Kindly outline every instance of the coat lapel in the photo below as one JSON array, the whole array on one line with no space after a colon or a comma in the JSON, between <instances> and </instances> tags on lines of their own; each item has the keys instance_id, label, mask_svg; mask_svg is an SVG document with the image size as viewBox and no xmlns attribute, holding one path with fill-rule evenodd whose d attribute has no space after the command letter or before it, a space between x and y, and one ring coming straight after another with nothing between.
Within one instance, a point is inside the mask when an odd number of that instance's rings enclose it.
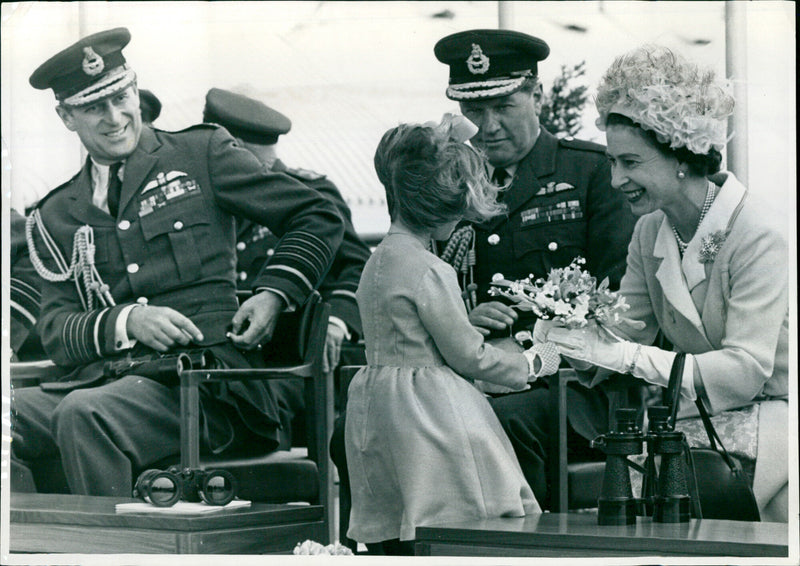
<instances>
[{"instance_id":1,"label":"coat lapel","mask_svg":"<svg viewBox=\"0 0 800 566\"><path fill-rule=\"evenodd\" d=\"M507 214L496 217L481 225L486 231L492 231L532 198L541 187L540 177L551 175L555 172L556 153L558 142L557 138L545 130L541 128L538 138L532 149L520 162L511 184L507 190L502 201L507 207Z\"/></svg>"},{"instance_id":2,"label":"coat lapel","mask_svg":"<svg viewBox=\"0 0 800 566\"><path fill-rule=\"evenodd\" d=\"M155 166L159 159L152 153L161 146L151 128L143 127L139 143L135 151L125 162L123 181L120 202L120 211L124 210L128 205L143 183L147 176Z\"/></svg>"},{"instance_id":3,"label":"coat lapel","mask_svg":"<svg viewBox=\"0 0 800 566\"><path fill-rule=\"evenodd\" d=\"M680 257L676 241L669 225L669 221L664 217L658 231L653 251L654 258L662 259L655 275L660 284L666 300L703 335L702 326L699 314L694 304L681 268Z\"/></svg>"},{"instance_id":4,"label":"coat lapel","mask_svg":"<svg viewBox=\"0 0 800 566\"><path fill-rule=\"evenodd\" d=\"M70 211L73 217L83 224L88 224L94 226L109 226L114 224L115 220L106 212L98 208L92 203L93 191L91 172L91 161L88 157L86 161L77 177L74 181L69 198L71 202Z\"/></svg>"},{"instance_id":5,"label":"coat lapel","mask_svg":"<svg viewBox=\"0 0 800 566\"><path fill-rule=\"evenodd\" d=\"M745 194L745 188L729 172L716 198L681 259L668 221L665 216L657 234L653 252L653 256L662 260L655 274L661 286L666 300L697 329L701 336L706 337L705 330L696 304L704 306L708 280L713 269L720 269L715 262L703 263L699 260L703 237L718 231L727 231L731 218Z\"/></svg>"}]
</instances>

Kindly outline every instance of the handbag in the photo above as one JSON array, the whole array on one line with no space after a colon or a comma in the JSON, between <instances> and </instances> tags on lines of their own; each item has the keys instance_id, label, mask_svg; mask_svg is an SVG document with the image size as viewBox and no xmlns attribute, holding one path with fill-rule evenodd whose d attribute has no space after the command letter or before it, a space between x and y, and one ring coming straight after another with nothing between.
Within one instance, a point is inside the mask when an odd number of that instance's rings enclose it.
<instances>
[{"instance_id":1,"label":"handbag","mask_svg":"<svg viewBox=\"0 0 800 566\"><path fill-rule=\"evenodd\" d=\"M684 439L684 447L687 463L689 489L693 500L693 515L697 518L751 521L760 521L760 515L751 484L738 459L727 452L713 425L702 398L698 395L695 402L709 439L710 448L690 447ZM677 353L673 364L668 387L665 393L665 405L670 408L668 426L674 429L680 396L680 385L683 374L685 359L685 353Z\"/></svg>"}]
</instances>

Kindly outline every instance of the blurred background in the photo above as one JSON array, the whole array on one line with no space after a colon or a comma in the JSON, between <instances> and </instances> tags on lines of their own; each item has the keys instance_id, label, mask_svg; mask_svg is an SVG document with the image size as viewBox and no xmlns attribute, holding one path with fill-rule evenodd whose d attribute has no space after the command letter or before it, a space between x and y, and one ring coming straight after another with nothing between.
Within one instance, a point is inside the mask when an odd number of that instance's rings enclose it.
<instances>
[{"instance_id":1,"label":"blurred background","mask_svg":"<svg viewBox=\"0 0 800 566\"><path fill-rule=\"evenodd\" d=\"M740 127L747 129L746 176L752 193L777 205L776 220L794 235L796 192L795 27L793 2L641 2L637 1L537 2L342 2L2 2L2 120L3 206L25 209L77 172L84 158L77 136L66 130L56 115L52 92L34 90L27 81L33 70L50 56L85 35L118 26L129 27L133 37L124 54L137 73L140 87L153 91L164 105L155 127L175 131L201 121L205 94L211 86L234 90L260 100L288 116L294 124L290 133L280 138L279 154L288 165L325 173L338 185L353 210L356 228L363 234L380 234L389 227L383 192L372 167L373 152L383 132L401 122L436 120L445 112L458 112L458 106L444 97L448 70L433 57L433 44L444 35L466 29L504 26L544 38L551 46L551 56L538 67L546 93L559 78L573 89L585 88L586 104L573 128L575 136L604 143L604 135L593 126L596 115L592 99L598 80L615 56L644 43L664 44L730 77L747 97ZM735 67L726 61L726 21L735 38L727 42L740 51ZM734 3L738 12L736 30L730 28L730 8Z\"/></svg>"}]
</instances>

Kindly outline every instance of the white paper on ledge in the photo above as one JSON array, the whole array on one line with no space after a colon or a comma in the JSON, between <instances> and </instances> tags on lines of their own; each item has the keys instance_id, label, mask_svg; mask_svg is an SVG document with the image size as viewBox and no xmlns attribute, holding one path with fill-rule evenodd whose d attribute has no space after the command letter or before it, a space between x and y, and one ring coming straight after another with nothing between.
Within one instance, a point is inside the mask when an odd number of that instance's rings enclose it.
<instances>
[{"instance_id":1,"label":"white paper on ledge","mask_svg":"<svg viewBox=\"0 0 800 566\"><path fill-rule=\"evenodd\" d=\"M115 505L116 514L131 513L165 514L172 515L185 515L206 514L218 512L231 509L246 508L252 504L249 500L240 500L236 499L224 506L210 505L203 502L191 502L179 501L174 505L170 507L159 507L146 502L121 503Z\"/></svg>"}]
</instances>

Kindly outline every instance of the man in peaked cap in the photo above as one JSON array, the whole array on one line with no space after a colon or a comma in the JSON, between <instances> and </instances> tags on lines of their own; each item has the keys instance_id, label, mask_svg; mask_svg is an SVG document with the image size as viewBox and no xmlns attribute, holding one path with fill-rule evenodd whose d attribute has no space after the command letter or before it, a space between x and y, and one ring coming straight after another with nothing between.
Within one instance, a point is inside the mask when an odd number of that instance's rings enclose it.
<instances>
[{"instance_id":1,"label":"man in peaked cap","mask_svg":"<svg viewBox=\"0 0 800 566\"><path fill-rule=\"evenodd\" d=\"M139 89L140 103L140 107L142 115L142 122L147 125L151 125L160 115L162 107L161 103L157 96L152 91L144 89Z\"/></svg>"},{"instance_id":2,"label":"man in peaked cap","mask_svg":"<svg viewBox=\"0 0 800 566\"><path fill-rule=\"evenodd\" d=\"M327 271L343 234L343 224L334 204L286 174L268 172L250 152L242 149L223 127L196 125L180 132L164 132L142 125L136 77L121 53L131 36L125 28L119 28L88 36L48 60L33 73L29 82L37 89L52 88L59 103L56 110L67 128L76 132L90 155L77 175L41 200L29 217L31 260L42 278L41 309L37 327L47 354L55 363L71 370L65 381L17 390L11 406L14 466L60 458L70 490L77 494L130 496L135 475L156 461L179 454L179 387L140 370L103 371L106 362L146 361L183 352L209 350L220 367L252 367L264 364L258 347L270 338L280 312L302 306ZM277 449L286 436L280 421L280 389L263 382L230 382L201 388L203 449L217 453L228 450L257 434L264 446ZM269 264L252 283L253 297L238 305L235 275L235 217L245 217L283 236Z\"/></svg>"},{"instance_id":3,"label":"man in peaked cap","mask_svg":"<svg viewBox=\"0 0 800 566\"><path fill-rule=\"evenodd\" d=\"M343 342L346 346L343 364L363 363L361 349L354 347L363 333L355 295L363 267L370 254L370 250L357 234L352 222L352 214L338 188L325 176L306 169L290 168L279 159L276 145L280 136L291 131L291 121L286 116L257 100L223 89L211 88L206 95L203 120L222 125L263 163L272 171L283 172L319 192L335 204L345 223L345 234L330 270L319 287L322 298L332 306L325 348L324 371L332 371L339 365ZM240 287L247 286L258 273L277 245L278 239L268 228L243 219L237 226L237 272Z\"/></svg>"},{"instance_id":4,"label":"man in peaked cap","mask_svg":"<svg viewBox=\"0 0 800 566\"><path fill-rule=\"evenodd\" d=\"M449 35L434 45L436 59L449 66L449 82L445 96L459 103L462 113L480 128L471 143L486 153L489 169L496 183L505 187L501 198L508 208L507 214L486 222L462 227L452 236L475 248L475 264L467 266L474 282L465 291L471 322L488 336L508 336L509 331L530 330L535 320L521 315L487 293L492 279L498 277L513 280L546 276L552 268L566 267L577 255L586 258L586 268L600 280L609 277L612 288L617 288L625 269L627 248L635 221L621 194L610 186L610 170L603 146L569 138L559 139L539 125L543 92L538 77L538 64L549 55L549 47L543 40L520 32L504 30L470 30ZM512 442L525 475L543 507L549 507L545 468L548 458L549 438L548 390L535 384L530 390L495 397L491 402ZM568 395L571 448L577 458L599 459L605 456L589 447L589 441L607 430L607 396L601 388L590 389L571 383Z\"/></svg>"}]
</instances>

